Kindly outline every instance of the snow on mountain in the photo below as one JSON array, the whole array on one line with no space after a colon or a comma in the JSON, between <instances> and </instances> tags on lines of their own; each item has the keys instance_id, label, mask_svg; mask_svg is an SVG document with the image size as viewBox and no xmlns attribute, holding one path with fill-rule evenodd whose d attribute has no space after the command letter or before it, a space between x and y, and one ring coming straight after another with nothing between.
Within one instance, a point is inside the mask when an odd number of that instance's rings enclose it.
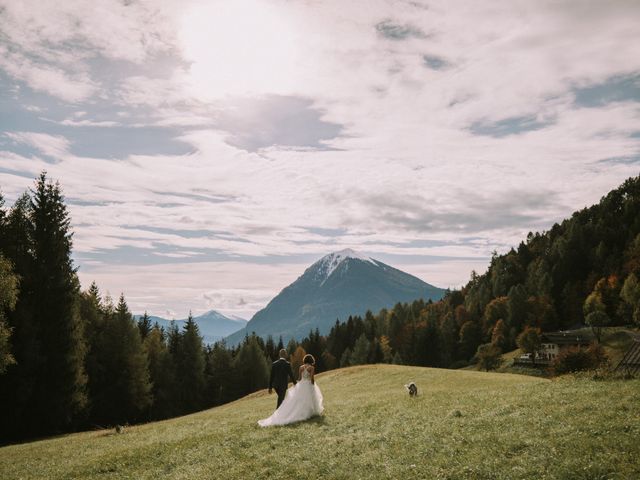
<instances>
[{"instance_id":1,"label":"snow on mountain","mask_svg":"<svg viewBox=\"0 0 640 480\"><path fill-rule=\"evenodd\" d=\"M313 265L311 268L315 268L317 273L315 278L322 284L327 280L340 264L349 259L355 259L370 262L375 265L375 261L368 257L366 257L360 253L348 248L343 250L326 255Z\"/></svg>"}]
</instances>

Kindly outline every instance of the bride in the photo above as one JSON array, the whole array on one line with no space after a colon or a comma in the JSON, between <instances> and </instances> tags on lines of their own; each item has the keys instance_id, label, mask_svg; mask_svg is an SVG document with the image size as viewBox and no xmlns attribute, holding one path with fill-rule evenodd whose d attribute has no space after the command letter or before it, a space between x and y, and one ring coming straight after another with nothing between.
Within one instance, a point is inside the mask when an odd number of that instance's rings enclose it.
<instances>
[{"instance_id":1,"label":"bride","mask_svg":"<svg viewBox=\"0 0 640 480\"><path fill-rule=\"evenodd\" d=\"M287 391L285 399L273 414L268 418L258 421L258 424L263 427L277 425L283 425L306 420L312 417L319 415L323 412L323 397L319 388L315 383L314 375L315 371L315 360L312 355L306 354L303 360L303 364L299 370L299 380L297 384Z\"/></svg>"}]
</instances>

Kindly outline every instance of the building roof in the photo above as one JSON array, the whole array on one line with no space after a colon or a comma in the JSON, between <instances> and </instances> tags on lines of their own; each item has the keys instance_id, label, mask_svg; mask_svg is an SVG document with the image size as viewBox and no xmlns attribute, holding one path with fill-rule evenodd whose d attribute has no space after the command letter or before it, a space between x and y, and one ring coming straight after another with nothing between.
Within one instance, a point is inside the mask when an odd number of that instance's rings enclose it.
<instances>
[{"instance_id":1,"label":"building roof","mask_svg":"<svg viewBox=\"0 0 640 480\"><path fill-rule=\"evenodd\" d=\"M557 332L542 333L542 339L544 343L554 343L560 345L587 345L593 341L593 335L589 333L585 333L584 331L561 331Z\"/></svg>"}]
</instances>

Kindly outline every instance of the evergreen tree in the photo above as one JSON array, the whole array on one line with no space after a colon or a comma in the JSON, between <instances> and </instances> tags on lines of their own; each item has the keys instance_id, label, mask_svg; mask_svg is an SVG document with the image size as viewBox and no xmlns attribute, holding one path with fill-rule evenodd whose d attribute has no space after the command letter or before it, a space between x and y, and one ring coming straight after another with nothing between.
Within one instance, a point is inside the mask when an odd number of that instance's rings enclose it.
<instances>
[{"instance_id":1,"label":"evergreen tree","mask_svg":"<svg viewBox=\"0 0 640 480\"><path fill-rule=\"evenodd\" d=\"M160 419L167 418L179 413L179 399L174 397L174 393L177 391L175 365L173 361L163 337L161 329L157 325L154 326L146 337L143 345L148 360L150 381L152 386L152 404L149 411L150 418L155 420Z\"/></svg>"},{"instance_id":2,"label":"evergreen tree","mask_svg":"<svg viewBox=\"0 0 640 480\"><path fill-rule=\"evenodd\" d=\"M233 387L233 359L230 351L226 348L226 344L222 341L215 344L209 353L207 360L208 370L209 374L207 390L210 401L215 405L225 403L233 399L234 392Z\"/></svg>"},{"instance_id":3,"label":"evergreen tree","mask_svg":"<svg viewBox=\"0 0 640 480\"><path fill-rule=\"evenodd\" d=\"M442 366L447 367L451 365L456 357L456 346L458 333L456 329L456 323L453 314L450 312L446 312L441 321L439 330L440 342L440 351Z\"/></svg>"},{"instance_id":4,"label":"evergreen tree","mask_svg":"<svg viewBox=\"0 0 640 480\"><path fill-rule=\"evenodd\" d=\"M396 351L392 360L392 364L397 365L403 365L404 363L402 358L398 351L397 353Z\"/></svg>"},{"instance_id":5,"label":"evergreen tree","mask_svg":"<svg viewBox=\"0 0 640 480\"><path fill-rule=\"evenodd\" d=\"M327 350L325 350L322 355L323 362L325 366L326 370L332 370L338 368L339 366L338 360Z\"/></svg>"},{"instance_id":6,"label":"evergreen tree","mask_svg":"<svg viewBox=\"0 0 640 480\"><path fill-rule=\"evenodd\" d=\"M467 321L462 326L460 330L459 350L463 360L469 360L475 353L481 342L482 336L479 325L472 321Z\"/></svg>"},{"instance_id":7,"label":"evergreen tree","mask_svg":"<svg viewBox=\"0 0 640 480\"><path fill-rule=\"evenodd\" d=\"M103 368L102 380L98 384L98 390L92 393L94 401L93 415L96 421L108 424L122 424L140 419L152 402L150 381L146 354L143 348L138 328L133 320L123 295L121 295L114 312L108 305L104 313L105 317L104 330L96 349L97 361Z\"/></svg>"},{"instance_id":8,"label":"evergreen tree","mask_svg":"<svg viewBox=\"0 0 640 480\"><path fill-rule=\"evenodd\" d=\"M347 347L343 352L343 353L340 360L340 367L342 368L347 367L351 365L351 352L350 348Z\"/></svg>"},{"instance_id":9,"label":"evergreen tree","mask_svg":"<svg viewBox=\"0 0 640 480\"><path fill-rule=\"evenodd\" d=\"M192 412L201 408L204 401L205 379L205 358L202 339L199 333L199 329L190 312L186 323L184 327L176 359L178 376L181 395L181 400L180 405L183 412Z\"/></svg>"},{"instance_id":10,"label":"evergreen tree","mask_svg":"<svg viewBox=\"0 0 640 480\"><path fill-rule=\"evenodd\" d=\"M298 347L298 344L296 340L292 338L288 341L286 349L288 354L291 355L295 352Z\"/></svg>"},{"instance_id":11,"label":"evergreen tree","mask_svg":"<svg viewBox=\"0 0 640 480\"><path fill-rule=\"evenodd\" d=\"M500 317L504 320L508 328L514 328L519 332L523 327L527 320L527 295L526 290L523 285L519 284L510 289L507 297L506 308L506 314Z\"/></svg>"},{"instance_id":12,"label":"evergreen tree","mask_svg":"<svg viewBox=\"0 0 640 480\"><path fill-rule=\"evenodd\" d=\"M265 349L267 356L271 361L275 361L277 359L278 355L273 338L273 336L269 334L267 338L267 340L265 344Z\"/></svg>"},{"instance_id":13,"label":"evergreen tree","mask_svg":"<svg viewBox=\"0 0 640 480\"><path fill-rule=\"evenodd\" d=\"M146 310L142 317L138 320L137 324L140 334L142 341L144 341L149 334L152 328L151 321Z\"/></svg>"},{"instance_id":14,"label":"evergreen tree","mask_svg":"<svg viewBox=\"0 0 640 480\"><path fill-rule=\"evenodd\" d=\"M251 335L242 346L236 355L233 362L235 385L235 398L238 398L268 386L270 365L258 343L255 335Z\"/></svg>"},{"instance_id":15,"label":"evergreen tree","mask_svg":"<svg viewBox=\"0 0 640 480\"><path fill-rule=\"evenodd\" d=\"M34 286L32 236L33 227L30 214L30 196L25 193L15 203L9 212L4 224L2 248L5 256L11 263L16 276L20 279L20 289L14 309L5 313L7 330L11 332L12 355L16 363L4 375L0 376L0 392L12 392L12 395L0 395L0 411L13 413L10 415L0 415L0 438L11 439L35 435L44 431L32 414L33 407L35 402L33 394L40 374L40 366L42 362L40 341L41 337L38 330L38 324L34 318Z\"/></svg>"},{"instance_id":16,"label":"evergreen tree","mask_svg":"<svg viewBox=\"0 0 640 480\"><path fill-rule=\"evenodd\" d=\"M353 352L350 356L349 363L351 366L358 365L362 365L367 363L368 359L370 344L364 332L358 339L355 343Z\"/></svg>"},{"instance_id":17,"label":"evergreen tree","mask_svg":"<svg viewBox=\"0 0 640 480\"><path fill-rule=\"evenodd\" d=\"M18 280L13 272L11 263L0 254L0 375L4 374L9 366L15 364L15 359L12 353L10 338L11 334L11 330L5 319L5 312L12 311L15 307L18 294Z\"/></svg>"},{"instance_id":18,"label":"evergreen tree","mask_svg":"<svg viewBox=\"0 0 640 480\"><path fill-rule=\"evenodd\" d=\"M44 432L60 431L71 427L81 416L87 404L86 386L87 382L84 366L86 350L82 325L78 310L79 284L71 256L72 243L69 217L59 185L47 181L45 173L42 173L37 181L30 204L33 241L33 318L37 325L37 336L40 346L40 360L33 392L30 419Z\"/></svg>"}]
</instances>

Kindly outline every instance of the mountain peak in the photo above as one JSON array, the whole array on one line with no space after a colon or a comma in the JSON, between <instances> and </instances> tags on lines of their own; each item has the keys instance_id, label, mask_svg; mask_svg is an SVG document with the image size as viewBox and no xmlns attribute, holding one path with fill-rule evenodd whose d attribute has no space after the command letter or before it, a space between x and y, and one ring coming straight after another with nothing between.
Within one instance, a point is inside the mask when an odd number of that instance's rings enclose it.
<instances>
[{"instance_id":1,"label":"mountain peak","mask_svg":"<svg viewBox=\"0 0 640 480\"><path fill-rule=\"evenodd\" d=\"M348 248L335 252L331 253L323 257L314 265L317 269L317 273L316 277L323 283L328 279L338 266L344 261L348 259L354 259L369 262L375 265L375 262L371 258L364 256L364 255L349 248Z\"/></svg>"},{"instance_id":2,"label":"mountain peak","mask_svg":"<svg viewBox=\"0 0 640 480\"><path fill-rule=\"evenodd\" d=\"M368 311L377 312L383 308L390 308L398 302L412 302L417 299L436 300L442 298L444 290L428 284L418 278L350 249L344 249L326 255L305 270L297 280L283 289L266 307L256 313L244 329L231 335L228 339L230 345L237 345L249 331L264 337L271 335L275 338L282 335L285 340L292 338L300 339L317 327L322 334L327 334L338 319L345 321L349 315L363 315Z\"/></svg>"}]
</instances>

